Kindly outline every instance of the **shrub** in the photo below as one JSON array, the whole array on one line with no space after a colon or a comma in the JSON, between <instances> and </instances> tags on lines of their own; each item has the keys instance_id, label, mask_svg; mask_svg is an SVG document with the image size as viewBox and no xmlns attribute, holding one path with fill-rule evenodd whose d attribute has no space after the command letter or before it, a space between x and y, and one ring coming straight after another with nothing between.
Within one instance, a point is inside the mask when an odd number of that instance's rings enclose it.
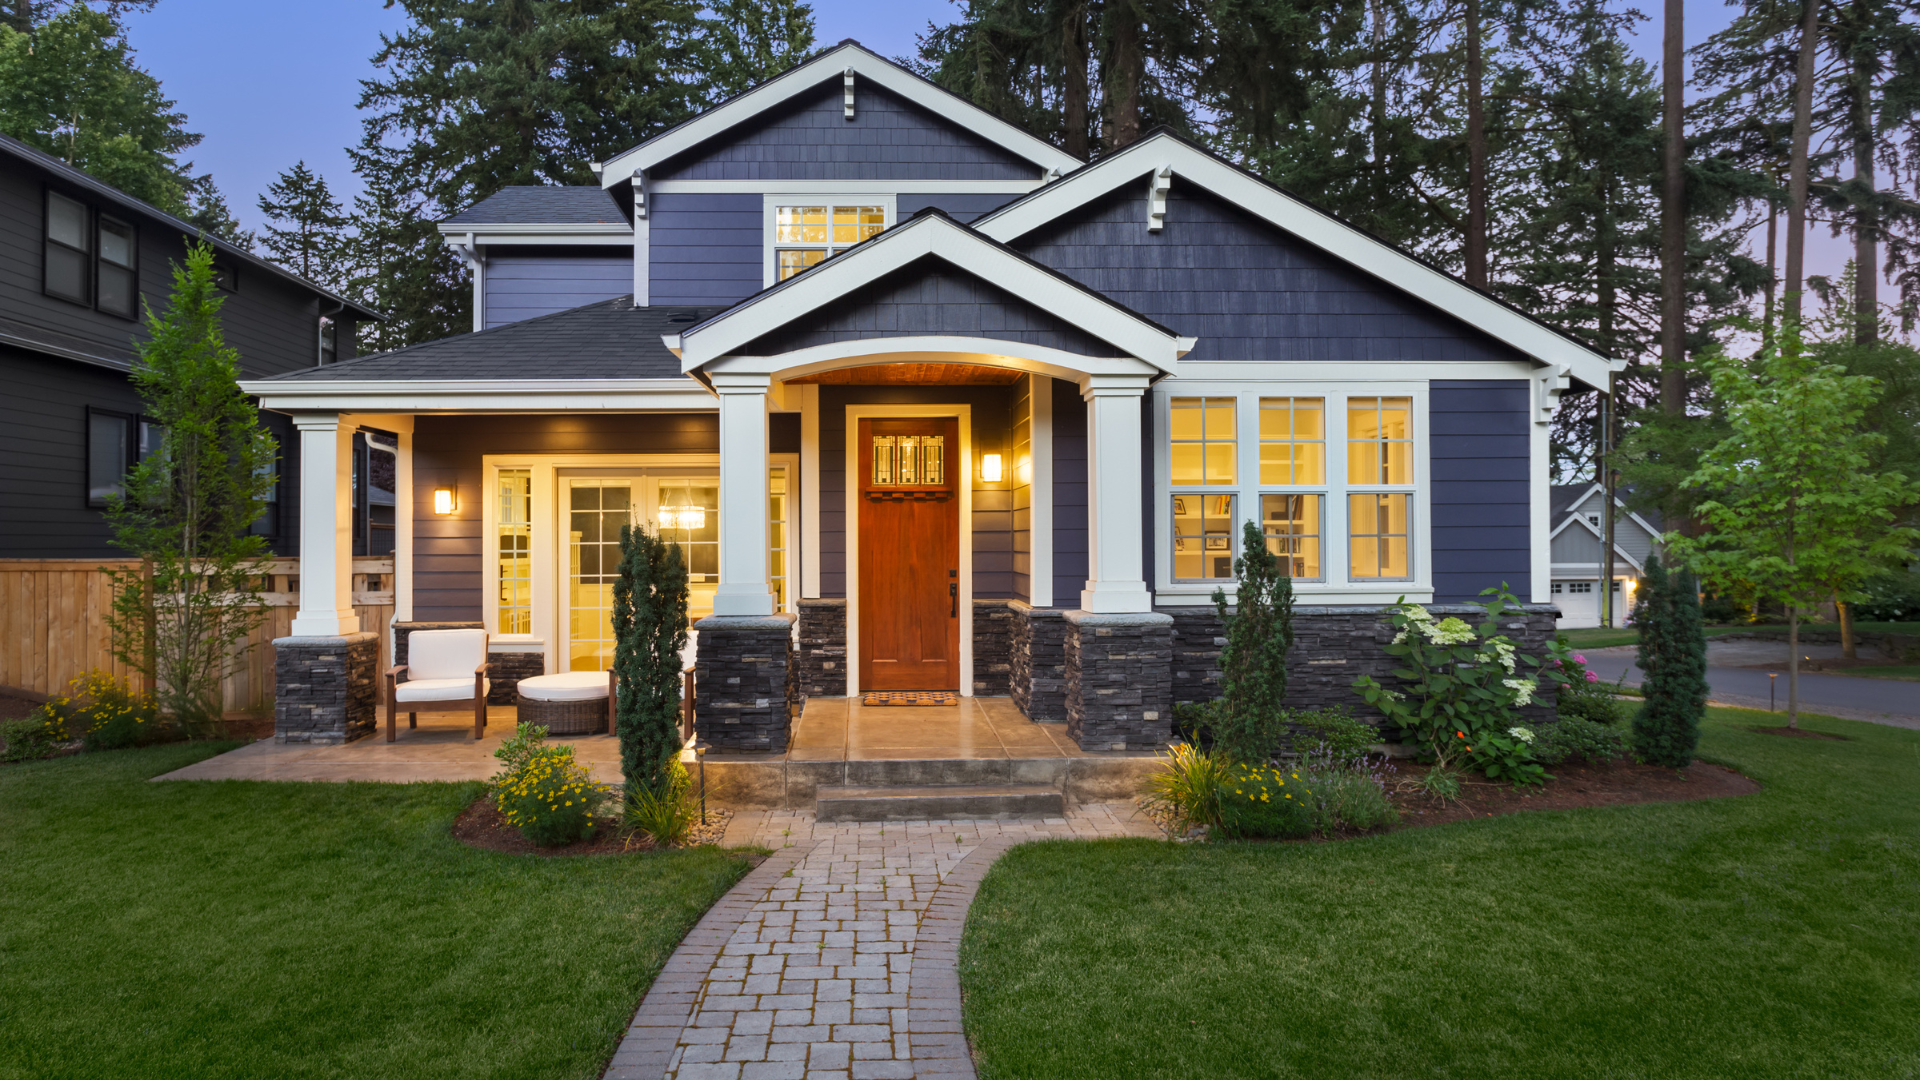
<instances>
[{"instance_id":1,"label":"shrub","mask_svg":"<svg viewBox=\"0 0 1920 1080\"><path fill-rule=\"evenodd\" d=\"M1290 578L1281 573L1281 563L1269 550L1260 524L1249 520L1244 527L1240 556L1235 559L1236 595L1234 612L1229 615L1224 591L1216 588L1212 598L1225 628L1225 644L1221 655L1222 695L1209 714L1214 748L1239 762L1266 762L1276 753L1284 730L1283 703L1287 688L1286 655L1293 641L1292 618L1293 597Z\"/></svg>"},{"instance_id":2,"label":"shrub","mask_svg":"<svg viewBox=\"0 0 1920 1080\"><path fill-rule=\"evenodd\" d=\"M1562 718L1579 718L1605 725L1619 724L1627 718L1627 708L1614 696L1615 687L1600 680L1598 675L1587 668L1585 656L1575 653L1564 653L1553 660L1567 681L1560 685L1556 703L1557 715Z\"/></svg>"},{"instance_id":3,"label":"shrub","mask_svg":"<svg viewBox=\"0 0 1920 1080\"><path fill-rule=\"evenodd\" d=\"M0 761L15 762L30 760L52 756L68 738L64 720L60 712L44 704L35 708L27 717L0 722Z\"/></svg>"},{"instance_id":4,"label":"shrub","mask_svg":"<svg viewBox=\"0 0 1920 1080\"><path fill-rule=\"evenodd\" d=\"M1379 782L1368 774L1351 769L1314 768L1301 773L1301 781L1312 794L1307 803L1313 812L1313 831L1328 835L1344 826L1358 830L1370 830L1396 824L1400 817Z\"/></svg>"},{"instance_id":5,"label":"shrub","mask_svg":"<svg viewBox=\"0 0 1920 1080\"><path fill-rule=\"evenodd\" d=\"M616 719L626 796L631 801L641 790L665 796L672 787L671 766L682 746L679 725L682 684L681 651L687 643L689 578L678 546L634 524L621 527L621 560L613 591L612 625L616 642L614 669L617 684Z\"/></svg>"},{"instance_id":6,"label":"shrub","mask_svg":"<svg viewBox=\"0 0 1920 1080\"><path fill-rule=\"evenodd\" d=\"M1229 772L1223 760L1194 745L1177 745L1172 748L1163 768L1151 774L1145 782L1143 796L1146 806L1160 817L1169 836L1182 836L1195 827L1215 828L1220 824L1220 789Z\"/></svg>"},{"instance_id":7,"label":"shrub","mask_svg":"<svg viewBox=\"0 0 1920 1080\"><path fill-rule=\"evenodd\" d=\"M1705 622L1718 625L1750 623L1754 620L1753 606L1742 598L1720 593L1709 593L1702 599L1702 616Z\"/></svg>"},{"instance_id":8,"label":"shrub","mask_svg":"<svg viewBox=\"0 0 1920 1080\"><path fill-rule=\"evenodd\" d=\"M1301 781L1299 774L1264 765L1236 764L1227 769L1218 789L1220 834L1229 838L1293 838L1307 835L1314 829L1315 812L1311 787Z\"/></svg>"},{"instance_id":9,"label":"shrub","mask_svg":"<svg viewBox=\"0 0 1920 1080\"><path fill-rule=\"evenodd\" d=\"M1690 764L1699 738L1698 726L1704 714L1707 689L1705 677L1705 636L1693 578L1684 570L1669 572L1655 555L1647 563L1645 580L1636 605L1636 618L1641 628L1637 662L1645 675L1642 687L1645 698L1632 723L1632 747L1636 756L1649 763L1679 769Z\"/></svg>"},{"instance_id":10,"label":"shrub","mask_svg":"<svg viewBox=\"0 0 1920 1080\"><path fill-rule=\"evenodd\" d=\"M521 771L535 755L544 750L549 731L545 726L522 723L517 725L514 735L507 739L494 751L493 756L502 763L502 771L490 779L490 783L497 790Z\"/></svg>"},{"instance_id":11,"label":"shrub","mask_svg":"<svg viewBox=\"0 0 1920 1080\"><path fill-rule=\"evenodd\" d=\"M1621 732L1613 727L1584 718L1564 716L1557 723L1541 728L1534 746L1534 753L1537 759L1548 765L1557 764L1570 758L1578 758L1590 763L1601 763L1611 761L1625 754L1625 740Z\"/></svg>"},{"instance_id":12,"label":"shrub","mask_svg":"<svg viewBox=\"0 0 1920 1080\"><path fill-rule=\"evenodd\" d=\"M68 694L49 703L51 710L61 718L65 730L80 737L88 751L120 749L152 743L165 737L155 701L151 694L133 691L125 681L99 670L90 670L69 682Z\"/></svg>"},{"instance_id":13,"label":"shrub","mask_svg":"<svg viewBox=\"0 0 1920 1080\"><path fill-rule=\"evenodd\" d=\"M643 789L634 793L628 798L625 809L626 824L647 836L659 847L669 847L684 844L694 825L701 817L698 807L687 798L683 787L679 790L662 796Z\"/></svg>"},{"instance_id":14,"label":"shrub","mask_svg":"<svg viewBox=\"0 0 1920 1080\"><path fill-rule=\"evenodd\" d=\"M1901 622L1920 621L1920 573L1894 571L1880 574L1870 579L1861 586L1861 598L1852 605L1851 613L1857 620L1873 622Z\"/></svg>"},{"instance_id":15,"label":"shrub","mask_svg":"<svg viewBox=\"0 0 1920 1080\"><path fill-rule=\"evenodd\" d=\"M1293 745L1297 758L1301 761L1322 767L1351 769L1363 763L1373 746L1382 741L1376 727L1355 719L1347 706L1332 707L1294 712L1287 719L1300 730L1295 734Z\"/></svg>"},{"instance_id":16,"label":"shrub","mask_svg":"<svg viewBox=\"0 0 1920 1080\"><path fill-rule=\"evenodd\" d=\"M530 842L540 846L556 846L584 838L595 829L596 813L610 794L605 786L591 782L586 769L574 761L571 746L538 748L496 789L496 804L509 824L519 829Z\"/></svg>"}]
</instances>

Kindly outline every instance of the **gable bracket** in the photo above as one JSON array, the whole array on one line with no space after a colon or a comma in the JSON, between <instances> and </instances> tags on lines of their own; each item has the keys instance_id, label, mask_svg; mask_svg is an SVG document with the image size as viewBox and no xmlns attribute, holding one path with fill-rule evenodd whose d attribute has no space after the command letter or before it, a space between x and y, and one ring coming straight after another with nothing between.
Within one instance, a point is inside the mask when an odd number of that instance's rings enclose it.
<instances>
[{"instance_id":1,"label":"gable bracket","mask_svg":"<svg viewBox=\"0 0 1920 1080\"><path fill-rule=\"evenodd\" d=\"M646 219L648 214L646 174L644 170L636 169L632 175L632 186L634 213L636 221Z\"/></svg>"},{"instance_id":2,"label":"gable bracket","mask_svg":"<svg viewBox=\"0 0 1920 1080\"><path fill-rule=\"evenodd\" d=\"M1539 371L1534 377L1535 395L1535 423L1550 423L1556 410L1562 393L1570 388L1571 378L1571 367L1563 365L1553 365Z\"/></svg>"},{"instance_id":3,"label":"gable bracket","mask_svg":"<svg viewBox=\"0 0 1920 1080\"><path fill-rule=\"evenodd\" d=\"M855 119L855 73L853 67L847 67L843 74L843 95L844 119L851 120Z\"/></svg>"},{"instance_id":4,"label":"gable bracket","mask_svg":"<svg viewBox=\"0 0 1920 1080\"><path fill-rule=\"evenodd\" d=\"M1163 227L1171 184L1172 168L1171 164L1164 164L1154 171L1150 177L1147 227L1150 232L1159 232Z\"/></svg>"}]
</instances>

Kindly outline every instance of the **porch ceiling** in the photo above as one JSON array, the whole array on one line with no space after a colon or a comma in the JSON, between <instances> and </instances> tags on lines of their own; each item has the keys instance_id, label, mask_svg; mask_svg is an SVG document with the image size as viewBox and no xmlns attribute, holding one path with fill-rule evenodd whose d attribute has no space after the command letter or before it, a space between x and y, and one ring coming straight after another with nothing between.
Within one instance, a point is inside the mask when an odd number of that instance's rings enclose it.
<instances>
[{"instance_id":1,"label":"porch ceiling","mask_svg":"<svg viewBox=\"0 0 1920 1080\"><path fill-rule=\"evenodd\" d=\"M1018 381L1024 373L1017 369L968 364L944 363L883 363L824 371L784 380L796 384L849 385L1009 385Z\"/></svg>"}]
</instances>

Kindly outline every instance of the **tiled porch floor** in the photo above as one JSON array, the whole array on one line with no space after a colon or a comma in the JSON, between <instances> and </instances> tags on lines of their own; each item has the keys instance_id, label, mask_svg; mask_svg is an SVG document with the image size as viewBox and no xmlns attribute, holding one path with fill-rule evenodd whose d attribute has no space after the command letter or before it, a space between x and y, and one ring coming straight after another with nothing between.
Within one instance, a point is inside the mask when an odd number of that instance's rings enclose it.
<instances>
[{"instance_id":1,"label":"tiled porch floor","mask_svg":"<svg viewBox=\"0 0 1920 1080\"><path fill-rule=\"evenodd\" d=\"M785 755L737 755L742 759L761 762L903 759L997 759L1086 757L1067 737L1064 724L1036 724L1022 716L1009 698L963 698L957 707L867 707L847 698L809 699ZM399 725L395 743L385 741L384 719L375 734L341 746L283 745L266 739L164 775L156 779L420 782L486 779L499 768L493 752L515 729L514 707L492 707L485 739L472 740L470 713L422 713L416 730ZM621 779L617 741L608 735L553 739L569 744L597 782L618 783ZM709 761L731 760L732 756L715 751Z\"/></svg>"}]
</instances>

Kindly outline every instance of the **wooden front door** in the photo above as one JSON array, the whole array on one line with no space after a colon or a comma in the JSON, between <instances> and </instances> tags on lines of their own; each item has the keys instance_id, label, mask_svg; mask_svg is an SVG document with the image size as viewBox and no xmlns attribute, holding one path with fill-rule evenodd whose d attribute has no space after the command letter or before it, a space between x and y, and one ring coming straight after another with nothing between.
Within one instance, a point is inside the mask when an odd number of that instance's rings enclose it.
<instances>
[{"instance_id":1,"label":"wooden front door","mask_svg":"<svg viewBox=\"0 0 1920 1080\"><path fill-rule=\"evenodd\" d=\"M925 419L863 419L858 422L859 558L858 628L861 690L959 690L959 605L967 599L959 595L959 485L964 479L955 419Z\"/></svg>"}]
</instances>

